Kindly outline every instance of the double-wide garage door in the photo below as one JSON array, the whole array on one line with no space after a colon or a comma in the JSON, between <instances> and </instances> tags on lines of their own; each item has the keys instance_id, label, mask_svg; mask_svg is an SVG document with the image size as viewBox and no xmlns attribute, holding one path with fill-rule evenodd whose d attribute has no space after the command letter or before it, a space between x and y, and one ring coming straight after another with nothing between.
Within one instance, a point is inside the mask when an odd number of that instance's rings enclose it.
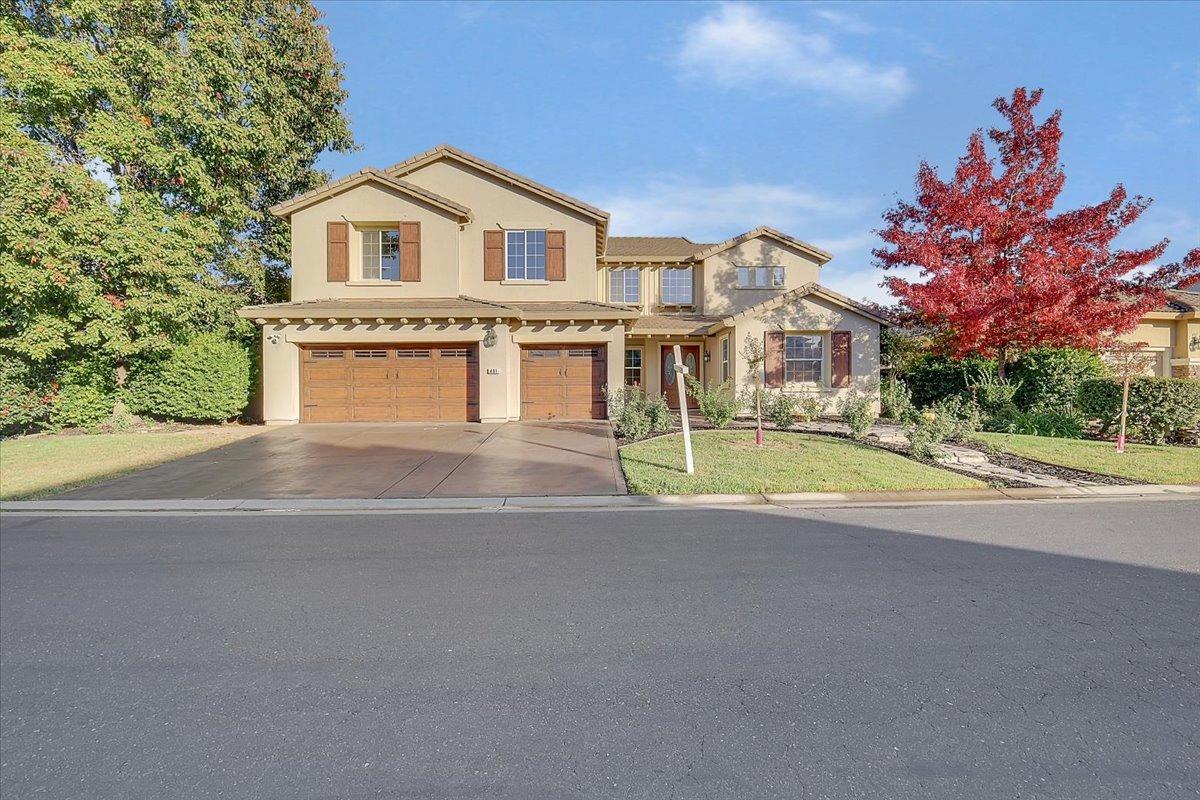
<instances>
[{"instance_id":1,"label":"double-wide garage door","mask_svg":"<svg viewBox=\"0 0 1200 800\"><path fill-rule=\"evenodd\" d=\"M572 347L529 345L521 349L521 377L522 419L603 419L606 415L603 387L606 379L605 347L601 345L579 345Z\"/></svg>"},{"instance_id":2,"label":"double-wide garage door","mask_svg":"<svg viewBox=\"0 0 1200 800\"><path fill-rule=\"evenodd\" d=\"M302 422L470 421L479 420L477 346L448 344L406 346L373 344L347 347L308 346L301 350Z\"/></svg>"}]
</instances>

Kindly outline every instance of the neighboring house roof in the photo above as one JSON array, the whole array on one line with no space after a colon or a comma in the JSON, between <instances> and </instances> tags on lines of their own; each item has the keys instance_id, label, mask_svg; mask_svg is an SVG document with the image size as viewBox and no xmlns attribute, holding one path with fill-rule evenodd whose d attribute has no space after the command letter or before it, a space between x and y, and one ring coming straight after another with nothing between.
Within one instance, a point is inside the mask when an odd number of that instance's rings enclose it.
<instances>
[{"instance_id":1,"label":"neighboring house roof","mask_svg":"<svg viewBox=\"0 0 1200 800\"><path fill-rule=\"evenodd\" d=\"M405 319L450 319L461 320L499 318L536 322L543 320L592 320L615 321L635 318L639 312L625 307L588 301L576 302L540 302L502 303L460 295L446 298L381 299L359 298L325 299L249 306L239 309L237 314L246 319L299 321L310 318L316 324L336 320L339 324L343 322Z\"/></svg>"},{"instance_id":2,"label":"neighboring house roof","mask_svg":"<svg viewBox=\"0 0 1200 800\"><path fill-rule=\"evenodd\" d=\"M462 221L470 220L472 215L470 209L454 201L447 199L416 185L388 175L372 167L368 167L338 180L333 181L285 202L272 206L269 210L272 214L281 217L287 217L302 209L327 198L368 182L375 182L396 190L413 198L453 214Z\"/></svg>"},{"instance_id":3,"label":"neighboring house roof","mask_svg":"<svg viewBox=\"0 0 1200 800\"><path fill-rule=\"evenodd\" d=\"M704 335L714 323L720 322L721 317L712 315L682 314L671 314L669 315L650 315L637 317L630 327L629 332L634 334L687 335Z\"/></svg>"},{"instance_id":4,"label":"neighboring house roof","mask_svg":"<svg viewBox=\"0 0 1200 800\"><path fill-rule=\"evenodd\" d=\"M680 261L689 259L697 253L711 246L710 244L692 242L686 238L675 236L640 236L618 237L609 236L607 248L603 257L606 261Z\"/></svg>"},{"instance_id":5,"label":"neighboring house roof","mask_svg":"<svg viewBox=\"0 0 1200 800\"><path fill-rule=\"evenodd\" d=\"M865 305L833 291L816 283L810 283L782 293L734 314L723 317L709 328L709 333L714 333L721 328L733 325L740 319L754 316L808 296L818 297L836 305L840 306L883 325L891 325L892 322Z\"/></svg>"},{"instance_id":6,"label":"neighboring house roof","mask_svg":"<svg viewBox=\"0 0 1200 800\"><path fill-rule=\"evenodd\" d=\"M1166 305L1157 310L1164 311L1193 312L1200 311L1200 291L1186 291L1179 289L1167 291L1169 299Z\"/></svg>"},{"instance_id":7,"label":"neighboring house roof","mask_svg":"<svg viewBox=\"0 0 1200 800\"><path fill-rule=\"evenodd\" d=\"M760 237L770 238L802 251L814 257L823 264L833 258L832 254L803 241L790 236L767 226L760 226L752 230L729 239L723 242L709 246L693 255L690 259L697 261L705 259L737 246L747 241Z\"/></svg>"}]
</instances>

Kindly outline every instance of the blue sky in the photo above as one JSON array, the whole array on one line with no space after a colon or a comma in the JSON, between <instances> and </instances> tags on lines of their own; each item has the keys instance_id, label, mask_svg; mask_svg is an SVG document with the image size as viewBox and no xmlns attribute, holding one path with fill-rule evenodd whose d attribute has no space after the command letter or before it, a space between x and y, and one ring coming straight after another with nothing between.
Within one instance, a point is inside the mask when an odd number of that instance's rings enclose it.
<instances>
[{"instance_id":1,"label":"blue sky","mask_svg":"<svg viewBox=\"0 0 1200 800\"><path fill-rule=\"evenodd\" d=\"M920 160L951 169L972 130L998 122L990 101L1020 85L1046 88L1041 110L1064 109L1065 207L1100 201L1116 182L1156 202L1121 242L1131 247L1170 237L1169 261L1200 243L1200 5L1188 3L553 3L414 3L318 2L346 73L349 115L360 151L323 157L321 166L339 176L369 165L383 167L445 141L609 210L616 235L684 235L696 241L716 241L764 223L833 251L821 282L857 298L886 299L869 254L882 211L900 197L909 197Z\"/></svg>"}]
</instances>

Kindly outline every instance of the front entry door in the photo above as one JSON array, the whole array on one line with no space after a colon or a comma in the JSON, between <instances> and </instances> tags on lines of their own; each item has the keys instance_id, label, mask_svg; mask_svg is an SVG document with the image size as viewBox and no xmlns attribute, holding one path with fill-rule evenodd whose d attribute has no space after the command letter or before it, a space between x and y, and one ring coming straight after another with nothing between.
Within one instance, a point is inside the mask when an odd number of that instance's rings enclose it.
<instances>
[{"instance_id":1,"label":"front entry door","mask_svg":"<svg viewBox=\"0 0 1200 800\"><path fill-rule=\"evenodd\" d=\"M662 366L661 385L669 407L677 410L679 406L678 390L675 383L680 377L675 371L674 345L663 345L661 351L661 362ZM700 380L699 369L700 349L699 345L689 344L680 346L681 356L690 376ZM694 408L696 404L695 399L688 393L688 406Z\"/></svg>"}]
</instances>

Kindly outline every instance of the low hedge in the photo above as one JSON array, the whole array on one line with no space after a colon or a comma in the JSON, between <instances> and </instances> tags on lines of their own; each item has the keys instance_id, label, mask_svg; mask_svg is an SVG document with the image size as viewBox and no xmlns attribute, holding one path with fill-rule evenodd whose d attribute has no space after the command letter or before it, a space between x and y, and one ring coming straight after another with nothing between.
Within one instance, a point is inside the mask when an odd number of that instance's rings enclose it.
<instances>
[{"instance_id":1,"label":"low hedge","mask_svg":"<svg viewBox=\"0 0 1200 800\"><path fill-rule=\"evenodd\" d=\"M1200 419L1200 382L1177 378L1144 377L1131 380L1127 424L1134 436L1156 443L1163 443L1180 431L1194 427ZM1078 405L1087 418L1098 421L1103 435L1111 434L1119 424L1122 393L1122 383L1109 379L1091 379L1081 382L1078 391Z\"/></svg>"},{"instance_id":2,"label":"low hedge","mask_svg":"<svg viewBox=\"0 0 1200 800\"><path fill-rule=\"evenodd\" d=\"M239 415L248 404L252 374L251 357L242 344L214 335L205 334L175 349L169 356L139 364L131 374L126 389L126 402L133 413L178 420L197 421L223 421Z\"/></svg>"},{"instance_id":3,"label":"low hedge","mask_svg":"<svg viewBox=\"0 0 1200 800\"><path fill-rule=\"evenodd\" d=\"M1016 405L1022 410L1045 409L1059 409L1074 405L1080 384L1088 380L1105 377L1106 371L1104 363L1097 351L1083 349L1042 347L1029 350L1021 354L1018 360L1008 369L1008 380L1017 386L1014 398Z\"/></svg>"}]
</instances>

